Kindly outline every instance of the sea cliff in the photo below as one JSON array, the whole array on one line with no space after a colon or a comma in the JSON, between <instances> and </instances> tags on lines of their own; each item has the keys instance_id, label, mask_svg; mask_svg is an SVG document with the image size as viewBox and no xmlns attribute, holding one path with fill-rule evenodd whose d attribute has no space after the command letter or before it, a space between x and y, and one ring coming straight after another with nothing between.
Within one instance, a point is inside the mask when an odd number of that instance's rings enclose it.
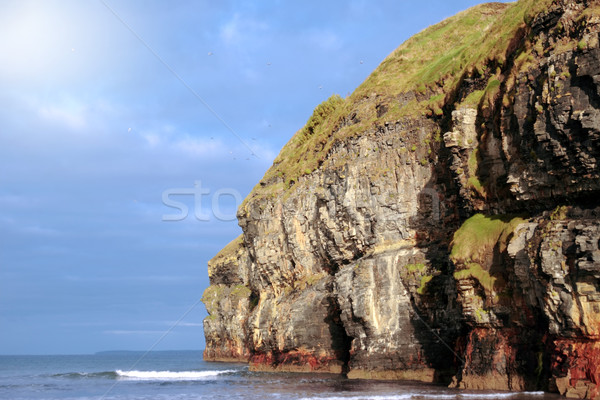
<instances>
[{"instance_id":1,"label":"sea cliff","mask_svg":"<svg viewBox=\"0 0 600 400\"><path fill-rule=\"evenodd\" d=\"M243 233L209 262L210 285L203 298L209 314L204 323L206 342L205 360L249 362L253 370L345 373L349 378L404 379L443 383L466 389L546 390L577 398L600 399L600 151L600 3L590 0L522 0L511 4L491 3L474 7L417 34L389 55L355 92L345 99L335 95L317 107L306 125L295 134L237 212Z\"/></svg>"}]
</instances>

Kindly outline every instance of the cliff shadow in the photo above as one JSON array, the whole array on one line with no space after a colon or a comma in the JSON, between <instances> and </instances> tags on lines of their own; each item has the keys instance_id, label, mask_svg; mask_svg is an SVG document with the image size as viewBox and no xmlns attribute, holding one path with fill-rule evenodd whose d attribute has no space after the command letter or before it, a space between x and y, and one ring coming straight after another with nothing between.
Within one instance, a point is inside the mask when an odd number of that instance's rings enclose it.
<instances>
[{"instance_id":1,"label":"cliff shadow","mask_svg":"<svg viewBox=\"0 0 600 400\"><path fill-rule=\"evenodd\" d=\"M327 298L327 315L323 322L328 323L331 340L331 347L334 352L336 357L342 364L342 374L345 375L349 372L349 364L351 356L352 337L347 334L341 318L341 309L336 296L333 295Z\"/></svg>"},{"instance_id":2,"label":"cliff shadow","mask_svg":"<svg viewBox=\"0 0 600 400\"><path fill-rule=\"evenodd\" d=\"M410 296L412 309L411 322L415 337L421 346L427 364L436 371L436 381L446 385L450 384L454 376L460 373L464 365L460 350L464 345L459 338L465 337L468 331L462 316L462 307L458 301L456 283L453 276L454 266L450 259L450 247L453 235L464 218L464 204L461 204L461 198L448 164L451 159L449 150L442 144L434 145L433 153L439 154L437 163L432 166L432 175L424 187L418 194L418 212L409 219L410 228L416 232L416 245L423 260L414 260L426 266L418 282L406 285Z\"/></svg>"},{"instance_id":3,"label":"cliff shadow","mask_svg":"<svg viewBox=\"0 0 600 400\"><path fill-rule=\"evenodd\" d=\"M425 257L413 261L424 266L422 272L414 278L415 282L404 282L410 297L412 314L411 322L415 337L421 346L427 365L436 371L435 382L447 385L462 368L464 361L457 352L458 340L466 331L461 315L462 311L457 299L456 285L453 276L454 269L449 257L449 247L452 235L458 226L458 218L446 214L454 212L442 202L444 196L433 185L429 185L418 194L419 213L411 218L411 226L416 232L417 245L419 257Z\"/></svg>"}]
</instances>

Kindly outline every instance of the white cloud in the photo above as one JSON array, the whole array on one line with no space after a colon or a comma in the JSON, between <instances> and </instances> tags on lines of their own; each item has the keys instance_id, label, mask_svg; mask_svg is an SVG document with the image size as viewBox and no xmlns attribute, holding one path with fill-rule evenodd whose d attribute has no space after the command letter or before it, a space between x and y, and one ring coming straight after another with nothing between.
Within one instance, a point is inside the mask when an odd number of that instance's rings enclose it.
<instances>
[{"instance_id":1,"label":"white cloud","mask_svg":"<svg viewBox=\"0 0 600 400\"><path fill-rule=\"evenodd\" d=\"M197 323L189 322L181 322L183 323L179 323L178 326L187 327L202 327L203 325L203 323L201 322Z\"/></svg>"},{"instance_id":2,"label":"white cloud","mask_svg":"<svg viewBox=\"0 0 600 400\"><path fill-rule=\"evenodd\" d=\"M253 40L256 34L263 33L268 30L269 26L265 23L252 18L242 16L237 12L233 17L233 18L222 26L220 30L220 37L223 42L228 45L238 45L244 41Z\"/></svg>"},{"instance_id":3,"label":"white cloud","mask_svg":"<svg viewBox=\"0 0 600 400\"><path fill-rule=\"evenodd\" d=\"M80 131L85 128L87 124L84 114L84 108L80 106L72 107L56 105L46 105L48 106L43 106L38 110L38 114L42 119L63 125L75 131Z\"/></svg>"},{"instance_id":4,"label":"white cloud","mask_svg":"<svg viewBox=\"0 0 600 400\"><path fill-rule=\"evenodd\" d=\"M219 152L224 153L226 149L223 142L217 138L207 136L200 134L197 136L193 136L187 133L183 132L171 125L166 125L159 127L151 127L138 133L136 136L142 139L145 145L151 149L156 149L176 157L189 156L196 158L213 156ZM132 133L127 132L134 137L135 129Z\"/></svg>"},{"instance_id":5,"label":"white cloud","mask_svg":"<svg viewBox=\"0 0 600 400\"><path fill-rule=\"evenodd\" d=\"M162 144L162 140L161 136L155 133L148 133L140 135L142 136L142 137L150 147L158 147Z\"/></svg>"}]
</instances>

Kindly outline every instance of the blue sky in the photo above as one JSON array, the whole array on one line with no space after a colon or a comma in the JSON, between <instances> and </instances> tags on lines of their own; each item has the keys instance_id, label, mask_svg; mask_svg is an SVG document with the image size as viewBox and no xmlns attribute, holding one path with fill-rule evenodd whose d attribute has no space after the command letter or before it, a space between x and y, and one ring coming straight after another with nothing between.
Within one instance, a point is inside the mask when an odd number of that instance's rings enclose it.
<instances>
[{"instance_id":1,"label":"blue sky","mask_svg":"<svg viewBox=\"0 0 600 400\"><path fill-rule=\"evenodd\" d=\"M203 349L202 320L206 314L203 304L194 306L208 284L206 262L241 232L232 216L237 202L231 194L247 195L271 164L278 151L307 120L315 106L334 93L345 96L354 90L393 49L419 30L480 2L474 1L244 1L55 1L1 0L0 9L0 263L0 354L74 354L116 349L147 350L188 311L185 317L157 344L156 349ZM168 222L181 211L163 204L164 192L189 208L188 218ZM197 181L206 192L196 204L191 194ZM221 220L211 212L213 201L221 214ZM198 221L193 212L210 218Z\"/></svg>"}]
</instances>

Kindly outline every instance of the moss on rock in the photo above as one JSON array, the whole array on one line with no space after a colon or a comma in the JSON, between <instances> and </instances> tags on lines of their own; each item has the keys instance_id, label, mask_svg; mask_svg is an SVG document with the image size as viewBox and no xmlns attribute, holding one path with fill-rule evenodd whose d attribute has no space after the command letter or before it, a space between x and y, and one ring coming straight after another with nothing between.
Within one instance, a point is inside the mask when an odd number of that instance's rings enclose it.
<instances>
[{"instance_id":1,"label":"moss on rock","mask_svg":"<svg viewBox=\"0 0 600 400\"><path fill-rule=\"evenodd\" d=\"M517 225L525 221L522 217L512 215L486 216L482 214L476 214L465 221L459 229L455 232L451 246L452 246L450 257L455 263L460 263L481 262L485 254L491 252L497 245L499 251L503 252L506 248L508 240L512 234Z\"/></svg>"}]
</instances>

